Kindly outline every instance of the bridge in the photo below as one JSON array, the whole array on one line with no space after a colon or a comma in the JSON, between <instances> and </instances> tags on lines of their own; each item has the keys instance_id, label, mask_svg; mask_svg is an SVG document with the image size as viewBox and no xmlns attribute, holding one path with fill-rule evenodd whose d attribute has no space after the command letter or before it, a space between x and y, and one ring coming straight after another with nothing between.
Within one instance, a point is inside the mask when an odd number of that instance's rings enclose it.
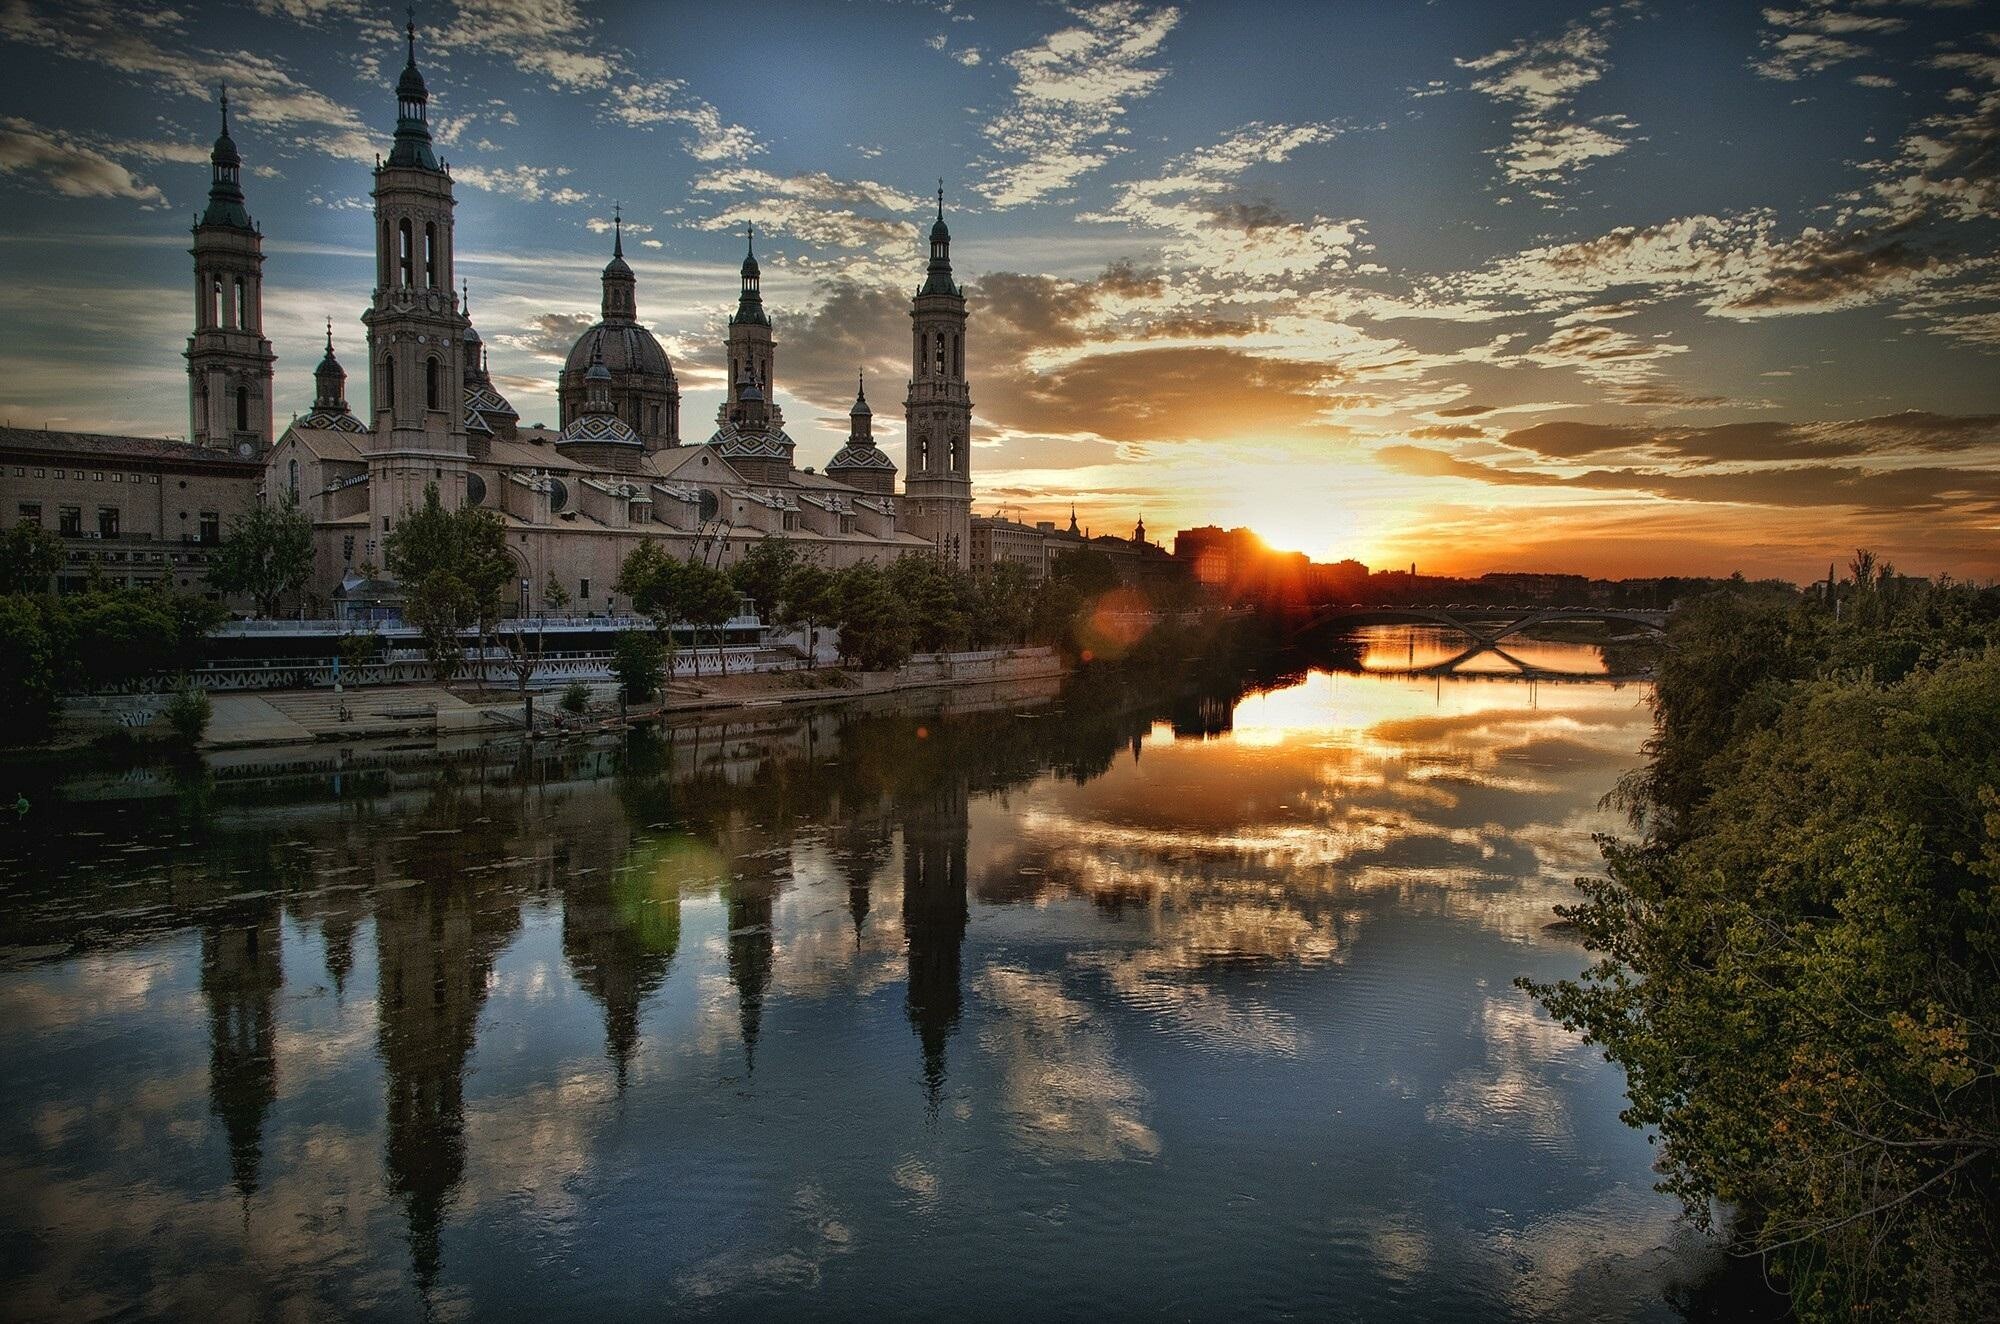
<instances>
[{"instance_id":1,"label":"bridge","mask_svg":"<svg viewBox=\"0 0 2000 1324\"><path fill-rule=\"evenodd\" d=\"M1620 673L1556 669L1529 663L1497 645L1474 644L1452 657L1433 662L1401 667L1362 667L1354 674L1390 678L1443 678L1504 681L1613 683L1620 684L1648 681L1653 678L1649 670ZM1467 670L1465 664L1487 653L1509 664L1512 670Z\"/></svg>"},{"instance_id":2,"label":"bridge","mask_svg":"<svg viewBox=\"0 0 2000 1324\"><path fill-rule=\"evenodd\" d=\"M1670 613L1662 610L1586 607L1547 607L1468 605L1351 605L1322 608L1297 631L1305 634L1324 628L1352 628L1371 625L1430 625L1458 631L1473 641L1477 651L1491 648L1522 632L1551 622L1580 622L1630 625L1663 634Z\"/></svg>"}]
</instances>

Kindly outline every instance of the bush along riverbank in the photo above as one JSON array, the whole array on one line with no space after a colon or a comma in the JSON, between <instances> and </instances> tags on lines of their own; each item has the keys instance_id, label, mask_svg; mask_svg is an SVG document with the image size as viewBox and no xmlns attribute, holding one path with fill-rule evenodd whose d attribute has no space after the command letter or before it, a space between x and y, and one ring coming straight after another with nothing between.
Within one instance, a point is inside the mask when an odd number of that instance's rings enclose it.
<instances>
[{"instance_id":1,"label":"bush along riverbank","mask_svg":"<svg viewBox=\"0 0 2000 1324\"><path fill-rule=\"evenodd\" d=\"M1860 553L1835 593L1802 602L1742 592L1704 597L1675 614L1659 664L1648 762L1615 793L1634 821L1635 839L1602 842L1608 876L1581 881L1582 902L1562 910L1599 960L1576 980L1530 988L1560 1020L1601 1046L1628 1074L1629 1123L1658 1132L1662 1181L1703 1224L1726 1209L1738 1251L1761 1256L1803 1319L2000 1319L2000 789L2000 591L1901 579Z\"/></svg>"}]
</instances>

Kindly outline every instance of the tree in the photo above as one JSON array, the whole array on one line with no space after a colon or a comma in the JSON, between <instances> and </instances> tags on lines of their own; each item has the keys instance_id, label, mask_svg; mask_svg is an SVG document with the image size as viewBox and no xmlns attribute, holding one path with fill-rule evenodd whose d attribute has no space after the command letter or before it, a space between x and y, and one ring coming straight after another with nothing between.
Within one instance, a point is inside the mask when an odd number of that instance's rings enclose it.
<instances>
[{"instance_id":1,"label":"tree","mask_svg":"<svg viewBox=\"0 0 2000 1324\"><path fill-rule=\"evenodd\" d=\"M650 698L658 688L664 651L656 636L633 630L619 632L614 642L613 670L628 699L637 702Z\"/></svg>"},{"instance_id":2,"label":"tree","mask_svg":"<svg viewBox=\"0 0 2000 1324\"><path fill-rule=\"evenodd\" d=\"M0 596L0 700L9 718L0 724L0 742L26 744L40 739L48 733L60 708L61 685L58 678L58 643L49 618L54 610L54 599L36 599L21 595Z\"/></svg>"},{"instance_id":3,"label":"tree","mask_svg":"<svg viewBox=\"0 0 2000 1324\"><path fill-rule=\"evenodd\" d=\"M1661 666L1650 772L1627 789L1648 830L1638 842L1606 842L1607 877L1582 880L1583 902L1561 910L1600 959L1577 980L1531 987L1563 1024L1582 1031L1626 1071L1630 1122L1659 1133L1663 1182L1702 1221L1719 1202L1735 1208L1747 1248L1765 1253L1805 1320L2000 1318L2000 1236L1991 1196L2000 1183L2000 725L2000 604L1959 586L1919 586L1878 612L1836 620L1816 603L1697 602L1675 614ZM1872 559L1857 557L1856 580L1882 581Z\"/></svg>"},{"instance_id":4,"label":"tree","mask_svg":"<svg viewBox=\"0 0 2000 1324\"><path fill-rule=\"evenodd\" d=\"M32 594L49 592L53 578L62 566L63 555L61 542L38 525L20 524L0 535L0 594Z\"/></svg>"},{"instance_id":5,"label":"tree","mask_svg":"<svg viewBox=\"0 0 2000 1324\"><path fill-rule=\"evenodd\" d=\"M889 587L905 606L915 649L928 652L946 651L965 647L970 638L974 594L970 575L939 556L913 554L900 557L889 565L886 575Z\"/></svg>"},{"instance_id":6,"label":"tree","mask_svg":"<svg viewBox=\"0 0 2000 1324\"><path fill-rule=\"evenodd\" d=\"M699 562L684 563L684 620L698 631L708 628L717 645L718 662L723 674L727 674L726 654L723 650L725 625L738 611L738 592L729 575ZM696 655L698 672L698 649Z\"/></svg>"},{"instance_id":7,"label":"tree","mask_svg":"<svg viewBox=\"0 0 2000 1324\"><path fill-rule=\"evenodd\" d=\"M686 572L691 563L669 555L658 541L644 541L628 554L613 585L614 590L629 597L636 611L652 620L665 652L667 676L672 679L679 644L672 628L685 618L690 584Z\"/></svg>"},{"instance_id":8,"label":"tree","mask_svg":"<svg viewBox=\"0 0 2000 1324\"><path fill-rule=\"evenodd\" d=\"M495 515L477 506L445 511L436 485L427 485L423 507L402 517L385 544L385 565L405 589L405 615L422 633L433 670L440 681L451 679L463 663L462 631L476 628L482 648L499 617L502 591L512 575L512 563L506 553L504 529Z\"/></svg>"},{"instance_id":9,"label":"tree","mask_svg":"<svg viewBox=\"0 0 2000 1324\"><path fill-rule=\"evenodd\" d=\"M741 559L729 568L728 575L735 588L750 599L762 620L771 620L780 607L786 582L804 560L793 541L780 537L766 537L754 543Z\"/></svg>"},{"instance_id":10,"label":"tree","mask_svg":"<svg viewBox=\"0 0 2000 1324\"><path fill-rule=\"evenodd\" d=\"M804 632L808 669L817 667L817 628L833 617L836 611L835 594L836 576L814 562L801 562L787 577L779 600L777 621L782 627L800 629Z\"/></svg>"},{"instance_id":11,"label":"tree","mask_svg":"<svg viewBox=\"0 0 2000 1324\"><path fill-rule=\"evenodd\" d=\"M913 633L907 604L892 588L886 573L871 562L846 568L838 574L832 595L842 658L870 670L889 669L902 665L913 649Z\"/></svg>"},{"instance_id":12,"label":"tree","mask_svg":"<svg viewBox=\"0 0 2000 1324\"><path fill-rule=\"evenodd\" d=\"M226 615L220 605L195 595L178 593L162 588L95 590L62 600L50 619L69 688L86 691L118 687L152 675L185 673L198 659L202 641Z\"/></svg>"},{"instance_id":13,"label":"tree","mask_svg":"<svg viewBox=\"0 0 2000 1324\"><path fill-rule=\"evenodd\" d=\"M1015 562L1003 561L987 568L974 577L973 635L979 643L1003 643L1011 647L1024 643L1031 623L1036 595L1036 586L1027 567Z\"/></svg>"},{"instance_id":14,"label":"tree","mask_svg":"<svg viewBox=\"0 0 2000 1324\"><path fill-rule=\"evenodd\" d=\"M254 602L258 616L274 615L282 598L304 586L310 577L314 560L312 528L295 497L288 494L279 505L259 504L235 518L208 575L211 586L224 593L248 595Z\"/></svg>"}]
</instances>

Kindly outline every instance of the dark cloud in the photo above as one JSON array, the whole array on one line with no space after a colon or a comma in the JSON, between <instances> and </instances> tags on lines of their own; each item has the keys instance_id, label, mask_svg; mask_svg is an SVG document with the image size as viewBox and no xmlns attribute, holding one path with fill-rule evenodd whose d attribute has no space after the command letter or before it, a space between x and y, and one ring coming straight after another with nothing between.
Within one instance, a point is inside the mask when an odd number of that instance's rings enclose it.
<instances>
[{"instance_id":1,"label":"dark cloud","mask_svg":"<svg viewBox=\"0 0 2000 1324\"><path fill-rule=\"evenodd\" d=\"M2000 415L1951 416L1913 411L1876 418L1809 423L1757 421L1701 427L1664 427L1635 424L1607 424L1564 420L1544 423L1509 432L1500 439L1507 445L1542 458L1567 461L1618 453L1700 464L1869 457L1896 454L1955 453L2000 447Z\"/></svg>"},{"instance_id":2,"label":"dark cloud","mask_svg":"<svg viewBox=\"0 0 2000 1324\"><path fill-rule=\"evenodd\" d=\"M904 382L909 375L910 334L908 291L864 286L847 280L829 285L819 306L807 317L786 319L778 343L778 377L787 391L832 413L844 416L853 399L856 371L865 371L873 387L869 402L879 415L900 416Z\"/></svg>"},{"instance_id":3,"label":"dark cloud","mask_svg":"<svg viewBox=\"0 0 2000 1324\"><path fill-rule=\"evenodd\" d=\"M1869 300L1910 281L1955 267L1955 260L1897 234L1866 230L1847 234L1808 234L1783 248L1750 288L1723 298L1715 306L1722 311L1749 312L1836 307Z\"/></svg>"},{"instance_id":4,"label":"dark cloud","mask_svg":"<svg viewBox=\"0 0 2000 1324\"><path fill-rule=\"evenodd\" d=\"M503 343L558 362L565 359L576 340L598 320L596 315L588 313L546 313L533 316L519 332L501 333L498 337Z\"/></svg>"},{"instance_id":5,"label":"dark cloud","mask_svg":"<svg viewBox=\"0 0 2000 1324\"><path fill-rule=\"evenodd\" d=\"M1168 442L1293 433L1327 426L1320 416L1329 401L1315 392L1326 376L1324 366L1268 359L1226 348L1189 346L1091 355L1044 371L1019 370L982 383L982 414L1003 425L1031 432L1062 434L1089 432L1120 442Z\"/></svg>"},{"instance_id":6,"label":"dark cloud","mask_svg":"<svg viewBox=\"0 0 2000 1324\"><path fill-rule=\"evenodd\" d=\"M1464 405L1440 408L1432 411L1436 416L1444 418L1457 418L1477 416L1494 411L1499 406L1475 403Z\"/></svg>"},{"instance_id":7,"label":"dark cloud","mask_svg":"<svg viewBox=\"0 0 2000 1324\"><path fill-rule=\"evenodd\" d=\"M1445 425L1431 425L1415 428L1408 431L1407 435L1414 438L1432 440L1468 440L1482 438L1487 435L1482 428L1465 424L1449 424Z\"/></svg>"}]
</instances>

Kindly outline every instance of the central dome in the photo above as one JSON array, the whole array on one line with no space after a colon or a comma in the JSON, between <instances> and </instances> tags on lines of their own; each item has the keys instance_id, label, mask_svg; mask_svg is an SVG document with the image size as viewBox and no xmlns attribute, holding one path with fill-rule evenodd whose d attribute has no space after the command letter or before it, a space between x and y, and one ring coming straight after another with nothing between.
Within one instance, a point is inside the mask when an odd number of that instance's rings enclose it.
<instances>
[{"instance_id":1,"label":"central dome","mask_svg":"<svg viewBox=\"0 0 2000 1324\"><path fill-rule=\"evenodd\" d=\"M603 362L616 380L620 374L635 373L667 379L673 376L666 352L652 332L642 325L630 322L599 322L583 333L574 344L566 359L563 374L567 380L573 372L579 380L591 364L595 340L601 337Z\"/></svg>"}]
</instances>

